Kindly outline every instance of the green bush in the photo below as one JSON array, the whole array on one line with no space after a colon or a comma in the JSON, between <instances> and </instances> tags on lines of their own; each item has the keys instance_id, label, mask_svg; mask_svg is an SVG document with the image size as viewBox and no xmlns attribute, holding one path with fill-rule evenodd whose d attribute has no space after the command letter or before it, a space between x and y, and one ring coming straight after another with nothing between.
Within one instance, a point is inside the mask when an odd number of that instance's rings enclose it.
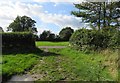
<instances>
[{"instance_id":1,"label":"green bush","mask_svg":"<svg viewBox=\"0 0 120 83\"><path fill-rule=\"evenodd\" d=\"M120 30L111 29L107 31L109 32L107 34L109 35L110 39L108 44L109 48L113 48L116 49L117 47L117 50L120 46Z\"/></svg>"},{"instance_id":2,"label":"green bush","mask_svg":"<svg viewBox=\"0 0 120 83\"><path fill-rule=\"evenodd\" d=\"M0 33L1 34L2 34L2 46L3 50L5 48L18 48L16 47L20 48L19 47L21 48L26 47L30 48L28 47L35 47L35 39L32 33L24 32L10 32L12 33Z\"/></svg>"},{"instance_id":3,"label":"green bush","mask_svg":"<svg viewBox=\"0 0 120 83\"><path fill-rule=\"evenodd\" d=\"M74 47L83 51L88 50L97 50L101 49L110 48L108 47L114 48L118 47L119 39L118 41L119 37L118 39L118 32L117 34L115 29L115 32L111 31L107 31L101 30L102 31L95 30L81 29L78 30L74 33L73 34L70 39L70 44Z\"/></svg>"}]
</instances>

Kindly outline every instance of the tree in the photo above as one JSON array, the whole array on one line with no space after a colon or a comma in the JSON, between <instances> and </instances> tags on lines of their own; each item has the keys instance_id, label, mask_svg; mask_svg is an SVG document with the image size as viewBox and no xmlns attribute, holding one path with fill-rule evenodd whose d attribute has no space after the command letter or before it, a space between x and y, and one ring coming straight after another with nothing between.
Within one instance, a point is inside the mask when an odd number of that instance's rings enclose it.
<instances>
[{"instance_id":1,"label":"tree","mask_svg":"<svg viewBox=\"0 0 120 83\"><path fill-rule=\"evenodd\" d=\"M55 41L61 41L61 40L59 35L55 35Z\"/></svg>"},{"instance_id":2,"label":"tree","mask_svg":"<svg viewBox=\"0 0 120 83\"><path fill-rule=\"evenodd\" d=\"M77 17L82 17L83 22L87 23L91 23L95 28L97 26L99 30L101 27L108 27L114 25L112 24L116 24L113 26L119 26L120 23L119 22L118 18L120 18L120 6L117 4L120 4L120 0L119 2L84 2L80 4L74 4L75 6L79 11L73 11L70 13Z\"/></svg>"},{"instance_id":3,"label":"tree","mask_svg":"<svg viewBox=\"0 0 120 83\"><path fill-rule=\"evenodd\" d=\"M55 34L54 33L50 33L48 37L47 38L48 41L54 41L55 37Z\"/></svg>"},{"instance_id":4,"label":"tree","mask_svg":"<svg viewBox=\"0 0 120 83\"><path fill-rule=\"evenodd\" d=\"M50 31L43 31L41 35L40 33L40 40L41 40L45 41L48 36L50 33Z\"/></svg>"},{"instance_id":5,"label":"tree","mask_svg":"<svg viewBox=\"0 0 120 83\"><path fill-rule=\"evenodd\" d=\"M4 32L3 28L1 26L0 28L0 32Z\"/></svg>"},{"instance_id":6,"label":"tree","mask_svg":"<svg viewBox=\"0 0 120 83\"><path fill-rule=\"evenodd\" d=\"M37 33L37 28L35 26L36 21L30 18L31 17L24 16L20 17L22 16L17 16L15 20L7 27L9 32L10 30L14 32L20 32L29 31L33 33Z\"/></svg>"},{"instance_id":7,"label":"tree","mask_svg":"<svg viewBox=\"0 0 120 83\"><path fill-rule=\"evenodd\" d=\"M65 41L69 41L70 38L74 31L74 30L70 28L72 27L65 27L67 28L63 28L59 33L59 37L60 35L61 40Z\"/></svg>"},{"instance_id":8,"label":"tree","mask_svg":"<svg viewBox=\"0 0 120 83\"><path fill-rule=\"evenodd\" d=\"M40 40L45 41L54 41L55 37L55 34L50 32L51 31L43 31L41 35L40 33Z\"/></svg>"}]
</instances>

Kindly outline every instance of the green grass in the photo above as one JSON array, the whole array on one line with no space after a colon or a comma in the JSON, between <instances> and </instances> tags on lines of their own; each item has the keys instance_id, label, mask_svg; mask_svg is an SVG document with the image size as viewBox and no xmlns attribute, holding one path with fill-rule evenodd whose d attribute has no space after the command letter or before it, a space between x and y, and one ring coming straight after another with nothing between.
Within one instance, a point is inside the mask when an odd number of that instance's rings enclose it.
<instances>
[{"instance_id":1,"label":"green grass","mask_svg":"<svg viewBox=\"0 0 120 83\"><path fill-rule=\"evenodd\" d=\"M2 64L1 66L2 62L2 56L0 56L0 76L2 73Z\"/></svg>"},{"instance_id":2,"label":"green grass","mask_svg":"<svg viewBox=\"0 0 120 83\"><path fill-rule=\"evenodd\" d=\"M31 74L35 73L41 76L38 80L43 81L51 81L49 80L53 81L68 80L68 81L72 80L83 81L109 81L107 80L112 81L117 79L113 77L112 76L109 71L108 68L109 67L105 67L104 62L105 61L104 57L99 54L86 54L82 52L79 52L75 50L68 48L64 48L66 49L50 49L50 51L54 53L59 54L58 56L54 56L42 57L40 61L39 60L39 64L30 71Z\"/></svg>"},{"instance_id":3,"label":"green grass","mask_svg":"<svg viewBox=\"0 0 120 83\"><path fill-rule=\"evenodd\" d=\"M9 79L12 75L18 74L22 74L29 70L36 64L37 64L37 63L41 56L40 57L40 53L43 52L39 49L36 49L32 50L34 49L30 50L26 49L25 51L25 49L21 50L23 49L17 50L14 49L14 51L9 49L9 52L4 53L0 58L2 58L2 64L0 64L1 67L2 65L2 71L3 81L5 81Z\"/></svg>"},{"instance_id":4,"label":"green grass","mask_svg":"<svg viewBox=\"0 0 120 83\"><path fill-rule=\"evenodd\" d=\"M36 55L32 54L26 54L28 55L21 54L17 54L15 55L7 55L3 56L3 60L2 71L3 78L6 77L6 78L11 76L15 74L18 74L23 73L28 70L30 69L28 68L30 68L37 63L38 59Z\"/></svg>"},{"instance_id":5,"label":"green grass","mask_svg":"<svg viewBox=\"0 0 120 83\"><path fill-rule=\"evenodd\" d=\"M69 45L69 42L55 42L43 41L38 41L37 43L36 41L36 46L65 46Z\"/></svg>"},{"instance_id":6,"label":"green grass","mask_svg":"<svg viewBox=\"0 0 120 83\"><path fill-rule=\"evenodd\" d=\"M65 48L63 49L49 49L50 52L48 53L44 53L39 49L34 49L30 51L28 51L26 50L25 52L21 50L21 53L17 51L11 51L15 53L8 52L8 53L3 55L2 60L2 72L3 78L11 77L12 75L17 74L23 74L26 70L29 74L34 75L38 75L38 81L60 81L64 80L71 81L71 80L78 81L112 81L117 80L116 74L115 72L110 73L112 72L108 69L112 68L110 67L114 68L117 66L113 65L114 63L105 65L106 62L112 63L110 62L114 62L115 56L116 58L116 53L113 54L111 58L110 55L105 56L97 53L86 54L82 52L79 52L73 49L69 48ZM110 54L112 54L111 52ZM34 66L35 65L37 66ZM114 76L113 74L114 73Z\"/></svg>"}]
</instances>

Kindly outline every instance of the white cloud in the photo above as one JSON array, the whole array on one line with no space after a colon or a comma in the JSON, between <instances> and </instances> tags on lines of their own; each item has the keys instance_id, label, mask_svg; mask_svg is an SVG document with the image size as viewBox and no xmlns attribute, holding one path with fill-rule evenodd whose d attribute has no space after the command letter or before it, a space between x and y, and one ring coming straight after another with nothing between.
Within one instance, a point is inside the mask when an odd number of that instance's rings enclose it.
<instances>
[{"instance_id":1,"label":"white cloud","mask_svg":"<svg viewBox=\"0 0 120 83\"><path fill-rule=\"evenodd\" d=\"M1 0L0 3L7 2L17 2L15 1L24 2L33 2L33 0Z\"/></svg>"},{"instance_id":2,"label":"white cloud","mask_svg":"<svg viewBox=\"0 0 120 83\"><path fill-rule=\"evenodd\" d=\"M30 16L32 19L36 20L40 19L43 23L48 24L46 23L51 23L56 25L61 28L69 26L75 29L81 26L83 26L83 24L79 23L81 20L82 19L78 18L68 15L70 16L66 15L56 14L51 14L49 13L45 10L44 10L42 6L37 4L33 4L20 2L14 2L15 0L8 1L8 0L7 1L9 2L1 2L0 5L0 26L3 27L4 30L6 30L6 27L15 19L17 15L23 16L24 15ZM37 25L39 33L41 33L44 29L49 30L46 28L44 28L44 26L41 28L38 27L42 27L38 24L40 23L36 23L39 25ZM35 18L33 17L37 17L37 19ZM57 1L55 0L53 0L53 1ZM24 0L19 0L22 1ZM49 0L47 0L45 0L47 1ZM50 0L51 2L52 0Z\"/></svg>"},{"instance_id":3,"label":"white cloud","mask_svg":"<svg viewBox=\"0 0 120 83\"><path fill-rule=\"evenodd\" d=\"M3 27L3 28L6 32L6 28L18 15L21 16L26 15L32 17L34 12L32 11L37 11L35 12L42 10L42 6L34 4L35 5L29 4L27 4L19 2L15 2L15 3L11 1L7 1L9 2L1 2L0 5L0 11L1 9L0 14L0 26Z\"/></svg>"},{"instance_id":4,"label":"white cloud","mask_svg":"<svg viewBox=\"0 0 120 83\"><path fill-rule=\"evenodd\" d=\"M75 3L88 2L105 2L107 0L34 0L32 1L41 2L55 2L53 3L66 2ZM120 0L108 0L111 2L118 2Z\"/></svg>"},{"instance_id":5,"label":"white cloud","mask_svg":"<svg viewBox=\"0 0 120 83\"><path fill-rule=\"evenodd\" d=\"M47 30L48 32L49 29L45 27L41 27L37 28L38 33L36 34L39 35L45 30Z\"/></svg>"},{"instance_id":6,"label":"white cloud","mask_svg":"<svg viewBox=\"0 0 120 83\"><path fill-rule=\"evenodd\" d=\"M83 24L79 22L82 20L79 18L77 18L72 16L57 14L50 14L46 13L48 14L39 14L39 19L40 17L42 21L46 23L53 23L61 28L69 26L73 28L77 28L81 26L83 26Z\"/></svg>"},{"instance_id":7,"label":"white cloud","mask_svg":"<svg viewBox=\"0 0 120 83\"><path fill-rule=\"evenodd\" d=\"M33 1L40 2L55 2L53 3L65 2L76 3L80 3L86 0L35 0Z\"/></svg>"}]
</instances>

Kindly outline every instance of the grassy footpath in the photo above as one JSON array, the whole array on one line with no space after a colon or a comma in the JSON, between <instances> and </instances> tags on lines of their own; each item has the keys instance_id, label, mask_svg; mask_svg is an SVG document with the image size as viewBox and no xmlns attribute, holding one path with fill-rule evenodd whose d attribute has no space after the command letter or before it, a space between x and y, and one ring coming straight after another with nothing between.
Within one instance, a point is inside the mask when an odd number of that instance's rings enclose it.
<instances>
[{"instance_id":1,"label":"grassy footpath","mask_svg":"<svg viewBox=\"0 0 120 83\"><path fill-rule=\"evenodd\" d=\"M108 81L106 80L112 81L117 79L117 77L116 76L112 76L109 70L109 67L105 67L106 65L104 64L105 58L102 56L98 54L86 54L82 52L79 52L75 50L68 48L64 48L66 49L50 49L50 52L55 53L60 55L55 56L57 55L52 56L42 57L38 65L33 68L30 72L30 74L36 74L41 77L38 78L38 80L47 81L52 80L50 81L55 81L66 80L71 81L69 80L90 81Z\"/></svg>"},{"instance_id":2,"label":"grassy footpath","mask_svg":"<svg viewBox=\"0 0 120 83\"><path fill-rule=\"evenodd\" d=\"M60 49L62 50L56 49L51 49L51 52L54 52L65 56L71 59L71 63L75 61L76 62L77 62L78 67L75 68L80 68L80 66L84 66L81 69L81 73L79 71L80 75L82 73L84 74L82 75L84 78L85 74L84 76L85 73L83 73L85 71L89 75L92 76L92 79L96 79L99 78L99 80L104 80L108 79L109 76L111 76L112 80L118 80L119 76L118 78L118 63L120 63L116 61L118 61L118 51L115 51L113 52L109 50L105 50L100 53L96 53L86 54L82 52L79 52L70 48L66 48L64 49ZM87 76L89 80L91 78L88 76ZM98 77L99 75L101 77ZM97 75L98 73L98 76Z\"/></svg>"},{"instance_id":3,"label":"grassy footpath","mask_svg":"<svg viewBox=\"0 0 120 83\"><path fill-rule=\"evenodd\" d=\"M69 42L54 42L42 41L38 41L37 43L36 41L36 46L65 46L69 45Z\"/></svg>"}]
</instances>

